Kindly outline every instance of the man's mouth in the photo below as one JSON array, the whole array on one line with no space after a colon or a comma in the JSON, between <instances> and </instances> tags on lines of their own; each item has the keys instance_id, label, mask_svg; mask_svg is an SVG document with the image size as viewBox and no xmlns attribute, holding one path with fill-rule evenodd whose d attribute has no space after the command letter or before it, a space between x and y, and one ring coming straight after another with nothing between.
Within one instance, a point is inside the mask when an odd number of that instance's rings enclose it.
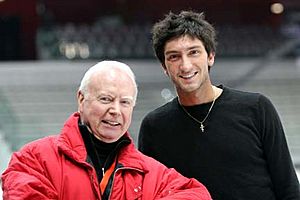
<instances>
[{"instance_id":1,"label":"man's mouth","mask_svg":"<svg viewBox=\"0 0 300 200\"><path fill-rule=\"evenodd\" d=\"M194 77L198 72L195 72L191 73L183 75L180 75L178 76L184 79L189 79Z\"/></svg>"},{"instance_id":2,"label":"man's mouth","mask_svg":"<svg viewBox=\"0 0 300 200\"><path fill-rule=\"evenodd\" d=\"M102 120L103 123L113 126L117 126L121 124L120 123L115 121L107 120Z\"/></svg>"}]
</instances>

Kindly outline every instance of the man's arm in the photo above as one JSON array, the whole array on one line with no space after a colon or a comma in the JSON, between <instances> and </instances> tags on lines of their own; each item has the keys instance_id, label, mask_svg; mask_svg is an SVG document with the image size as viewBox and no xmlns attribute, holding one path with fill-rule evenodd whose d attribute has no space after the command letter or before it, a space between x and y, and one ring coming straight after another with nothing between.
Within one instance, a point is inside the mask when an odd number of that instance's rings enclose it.
<instances>
[{"instance_id":1,"label":"man's arm","mask_svg":"<svg viewBox=\"0 0 300 200\"><path fill-rule=\"evenodd\" d=\"M205 186L193 178L187 178L183 176L174 169L173 168L169 169L166 168L164 171L163 177L160 183L161 190L159 194L157 195L155 199L164 200L210 200L212 199L208 191Z\"/></svg>"},{"instance_id":2,"label":"man's arm","mask_svg":"<svg viewBox=\"0 0 300 200\"><path fill-rule=\"evenodd\" d=\"M55 189L51 183L46 176L45 169L44 170L41 162L40 164L38 157L28 148L26 148L13 154L7 169L3 172L2 177L3 200L29 199L36 199L40 200L47 199L58 199Z\"/></svg>"},{"instance_id":3,"label":"man's arm","mask_svg":"<svg viewBox=\"0 0 300 200\"><path fill-rule=\"evenodd\" d=\"M300 199L299 183L297 177L288 147L285 135L281 121L278 114L270 100L263 96L261 96L259 106L260 110L258 115L261 117L260 124L260 130L262 134L262 138L264 150L269 169L274 187L274 191L278 199L289 199L293 200Z\"/></svg>"}]
</instances>

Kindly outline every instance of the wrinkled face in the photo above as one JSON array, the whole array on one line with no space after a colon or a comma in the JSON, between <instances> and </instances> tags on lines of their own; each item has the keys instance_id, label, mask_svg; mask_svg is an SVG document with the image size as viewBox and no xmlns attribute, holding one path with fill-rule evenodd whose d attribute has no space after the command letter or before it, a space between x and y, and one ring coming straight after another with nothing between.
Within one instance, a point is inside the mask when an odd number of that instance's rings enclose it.
<instances>
[{"instance_id":1,"label":"wrinkled face","mask_svg":"<svg viewBox=\"0 0 300 200\"><path fill-rule=\"evenodd\" d=\"M127 131L130 125L131 121L134 104L133 100L135 93L135 88L132 79L126 74L117 70L107 72L97 72L91 77L91 81L88 85L88 90L87 94L83 94L80 90L78 93L78 103L81 120L92 130L90 130L99 140L109 143L116 141Z\"/></svg>"},{"instance_id":2,"label":"wrinkled face","mask_svg":"<svg viewBox=\"0 0 300 200\"><path fill-rule=\"evenodd\" d=\"M212 66L214 62L214 54L212 53L208 55L203 44L199 39L185 35L171 40L166 43L164 52L165 58L165 65L164 69L166 74L170 77L176 88L178 95L189 93L197 92L202 87L206 85L211 84L209 76L208 66Z\"/></svg>"}]
</instances>

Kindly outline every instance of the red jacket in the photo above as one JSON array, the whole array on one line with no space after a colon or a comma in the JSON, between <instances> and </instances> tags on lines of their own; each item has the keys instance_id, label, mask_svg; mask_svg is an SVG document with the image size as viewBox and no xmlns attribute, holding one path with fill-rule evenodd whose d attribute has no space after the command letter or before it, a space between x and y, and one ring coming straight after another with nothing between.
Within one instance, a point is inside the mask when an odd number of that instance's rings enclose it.
<instances>
[{"instance_id":1,"label":"red jacket","mask_svg":"<svg viewBox=\"0 0 300 200\"><path fill-rule=\"evenodd\" d=\"M62 130L60 135L52 136L37 140L24 146L20 151L13 154L8 167L2 175L3 200L28 199L32 200L49 199L72 200L88 200L101 199L99 191L99 185L95 169L90 164L86 162L87 154L84 143L78 128L78 121L79 115L75 112L66 122ZM118 162L123 167L116 170L110 195L110 199L128 200L135 199L143 199L147 200L156 199L189 199L194 200L196 199L207 200L211 199L210 195L205 187L194 179L185 178L173 169L168 169L162 164L153 159L142 154L135 148L133 142L120 150Z\"/></svg>"}]
</instances>

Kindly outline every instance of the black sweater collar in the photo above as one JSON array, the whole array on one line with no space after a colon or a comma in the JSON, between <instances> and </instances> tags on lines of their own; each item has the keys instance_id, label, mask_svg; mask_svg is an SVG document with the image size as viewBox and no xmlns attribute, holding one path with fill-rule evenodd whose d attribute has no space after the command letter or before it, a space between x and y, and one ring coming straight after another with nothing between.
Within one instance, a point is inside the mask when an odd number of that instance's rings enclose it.
<instances>
[{"instance_id":1,"label":"black sweater collar","mask_svg":"<svg viewBox=\"0 0 300 200\"><path fill-rule=\"evenodd\" d=\"M82 124L79 118L78 124L87 152L87 162L91 163L95 168L97 173L98 178L99 182L102 178L102 167L106 171L111 165L121 148L129 144L130 143L130 139L125 135L123 135L120 139L115 142L111 143L106 143L100 140L93 135L89 130L86 125Z\"/></svg>"}]
</instances>

